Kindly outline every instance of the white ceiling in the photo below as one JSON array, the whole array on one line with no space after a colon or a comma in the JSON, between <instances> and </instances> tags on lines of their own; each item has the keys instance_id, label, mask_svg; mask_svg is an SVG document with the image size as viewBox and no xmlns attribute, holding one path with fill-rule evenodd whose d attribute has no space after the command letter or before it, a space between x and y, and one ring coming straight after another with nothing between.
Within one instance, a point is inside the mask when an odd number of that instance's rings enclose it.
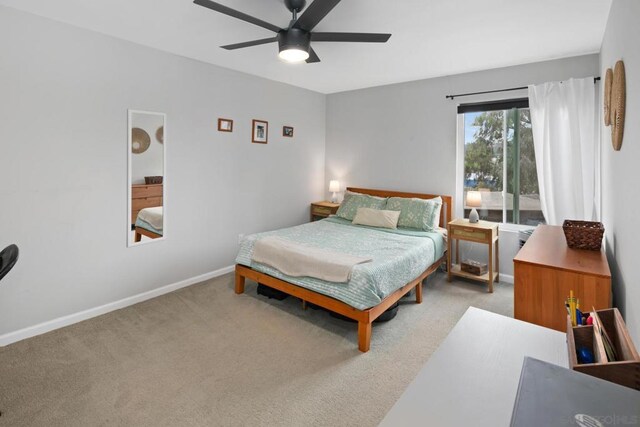
<instances>
[{"instance_id":1,"label":"white ceiling","mask_svg":"<svg viewBox=\"0 0 640 427\"><path fill-rule=\"evenodd\" d=\"M0 4L187 57L324 93L331 93L361 88L599 52L610 7L611 0L342 0L317 27L315 31L380 32L394 34L386 44L325 43L311 44L323 62L314 64L285 64L277 58L277 43L231 51L220 49L221 45L269 37L274 34L267 30L196 5L190 0L0 0ZM291 17L282 0L216 0L225 5L280 26L286 26Z\"/></svg>"}]
</instances>

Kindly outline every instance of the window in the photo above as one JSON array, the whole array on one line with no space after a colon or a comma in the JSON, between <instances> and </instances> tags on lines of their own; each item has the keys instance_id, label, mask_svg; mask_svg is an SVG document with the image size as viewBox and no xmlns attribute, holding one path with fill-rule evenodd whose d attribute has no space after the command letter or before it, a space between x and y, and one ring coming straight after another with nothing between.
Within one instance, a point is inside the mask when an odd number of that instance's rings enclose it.
<instances>
[{"instance_id":1,"label":"window","mask_svg":"<svg viewBox=\"0 0 640 427\"><path fill-rule=\"evenodd\" d=\"M462 178L463 186L464 216L468 217L470 210L466 205L466 191L481 191L482 207L477 210L482 220L534 226L544 222L540 201L533 140L528 102L527 98L513 100L476 104L463 104L458 107L459 119L463 125L464 169Z\"/></svg>"}]
</instances>

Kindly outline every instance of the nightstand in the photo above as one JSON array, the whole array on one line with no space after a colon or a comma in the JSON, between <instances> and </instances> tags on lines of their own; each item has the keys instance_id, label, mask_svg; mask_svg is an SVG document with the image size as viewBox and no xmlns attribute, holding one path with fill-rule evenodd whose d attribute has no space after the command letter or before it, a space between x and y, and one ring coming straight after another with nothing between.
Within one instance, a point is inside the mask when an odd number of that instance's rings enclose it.
<instances>
[{"instance_id":1,"label":"nightstand","mask_svg":"<svg viewBox=\"0 0 640 427\"><path fill-rule=\"evenodd\" d=\"M498 223L479 220L477 223L471 223L466 219L456 219L448 223L448 252L447 257L448 277L448 281L451 282L452 276L458 276L487 283L489 292L493 292L493 283L499 280L499 240ZM463 271L460 266L459 245L460 240L488 245L488 272L482 275L476 275ZM453 257L452 248L455 239L455 263L453 263Z\"/></svg>"},{"instance_id":2,"label":"nightstand","mask_svg":"<svg viewBox=\"0 0 640 427\"><path fill-rule=\"evenodd\" d=\"M319 220L327 217L336 213L340 205L339 203L334 203L326 201L317 202L311 203L310 212L310 220L313 221Z\"/></svg>"}]
</instances>

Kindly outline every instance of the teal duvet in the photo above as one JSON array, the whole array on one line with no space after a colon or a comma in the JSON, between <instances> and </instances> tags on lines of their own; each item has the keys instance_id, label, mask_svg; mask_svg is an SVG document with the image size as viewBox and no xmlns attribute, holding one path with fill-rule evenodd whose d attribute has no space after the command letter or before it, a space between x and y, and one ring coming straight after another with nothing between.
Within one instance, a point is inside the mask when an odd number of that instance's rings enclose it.
<instances>
[{"instance_id":1,"label":"teal duvet","mask_svg":"<svg viewBox=\"0 0 640 427\"><path fill-rule=\"evenodd\" d=\"M136 227L140 227L150 231L156 234L163 235L163 230L159 230L155 228L150 224L144 220L138 217L136 220L135 225Z\"/></svg>"},{"instance_id":2,"label":"teal duvet","mask_svg":"<svg viewBox=\"0 0 640 427\"><path fill-rule=\"evenodd\" d=\"M384 298L420 275L432 264L443 255L445 248L444 238L440 233L403 229L394 230L372 227L352 225L350 221L335 216L326 219L293 227L250 235L242 241L236 262L258 271L339 300L359 310L367 309L379 304ZM259 237L276 236L306 245L358 256L372 257L372 262L356 265L353 269L350 281L345 283L335 283L309 277L293 277L285 275L272 267L251 261L254 244Z\"/></svg>"}]
</instances>

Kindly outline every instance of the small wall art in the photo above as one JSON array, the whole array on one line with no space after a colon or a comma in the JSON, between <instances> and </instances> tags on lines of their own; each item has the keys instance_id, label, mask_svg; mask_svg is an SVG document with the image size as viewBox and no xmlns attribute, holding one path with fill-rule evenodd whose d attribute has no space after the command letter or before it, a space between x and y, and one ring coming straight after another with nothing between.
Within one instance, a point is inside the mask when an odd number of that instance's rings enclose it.
<instances>
[{"instance_id":1,"label":"small wall art","mask_svg":"<svg viewBox=\"0 0 640 427\"><path fill-rule=\"evenodd\" d=\"M626 105L626 84L625 69L623 61L619 60L615 65L613 73L613 79L611 93L610 117L612 140L612 144L615 151L620 151L623 140Z\"/></svg>"},{"instance_id":2,"label":"small wall art","mask_svg":"<svg viewBox=\"0 0 640 427\"><path fill-rule=\"evenodd\" d=\"M160 126L156 131L156 139L159 143L163 144L164 142L164 126Z\"/></svg>"},{"instance_id":3,"label":"small wall art","mask_svg":"<svg viewBox=\"0 0 640 427\"><path fill-rule=\"evenodd\" d=\"M137 127L131 128L131 151L135 154L139 154L143 153L148 149L150 145L151 139L148 133L144 130Z\"/></svg>"},{"instance_id":4,"label":"small wall art","mask_svg":"<svg viewBox=\"0 0 640 427\"><path fill-rule=\"evenodd\" d=\"M608 68L605 73L604 99L603 117L605 126L610 126L611 122L611 93L613 81L613 70L610 68Z\"/></svg>"},{"instance_id":5,"label":"small wall art","mask_svg":"<svg viewBox=\"0 0 640 427\"><path fill-rule=\"evenodd\" d=\"M287 126L283 126L283 133L282 133L284 137L293 137L294 129L293 127Z\"/></svg>"},{"instance_id":6,"label":"small wall art","mask_svg":"<svg viewBox=\"0 0 640 427\"><path fill-rule=\"evenodd\" d=\"M233 120L229 119L222 118L218 118L218 131L225 132L232 132L233 130Z\"/></svg>"},{"instance_id":7,"label":"small wall art","mask_svg":"<svg viewBox=\"0 0 640 427\"><path fill-rule=\"evenodd\" d=\"M258 120L254 119L252 122L252 143L261 143L265 144L268 143L268 122L263 120Z\"/></svg>"}]
</instances>

